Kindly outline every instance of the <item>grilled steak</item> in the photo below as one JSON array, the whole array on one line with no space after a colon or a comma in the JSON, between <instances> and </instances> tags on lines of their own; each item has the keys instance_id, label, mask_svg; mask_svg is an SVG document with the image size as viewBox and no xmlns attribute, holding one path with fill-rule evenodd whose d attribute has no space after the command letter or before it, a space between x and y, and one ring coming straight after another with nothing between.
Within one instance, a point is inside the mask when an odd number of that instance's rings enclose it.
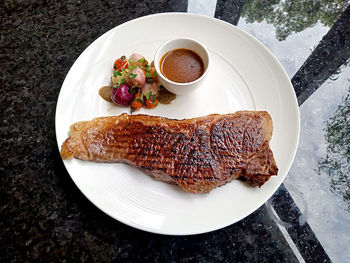
<instances>
[{"instance_id":1,"label":"grilled steak","mask_svg":"<svg viewBox=\"0 0 350 263\"><path fill-rule=\"evenodd\" d=\"M157 179L179 185L184 191L192 193L208 193L214 188L225 184L237 178L243 179L254 185L262 186L272 175L277 175L278 170L269 144L272 134L272 121L268 113L263 111L241 111L234 114L227 114L223 115L215 114L197 118L181 120L174 120L155 116L123 114L119 116L95 118L91 121L77 122L70 127L70 136L64 143L61 150L61 155L63 159L75 158L99 162L124 162L139 167Z\"/></svg>"}]
</instances>

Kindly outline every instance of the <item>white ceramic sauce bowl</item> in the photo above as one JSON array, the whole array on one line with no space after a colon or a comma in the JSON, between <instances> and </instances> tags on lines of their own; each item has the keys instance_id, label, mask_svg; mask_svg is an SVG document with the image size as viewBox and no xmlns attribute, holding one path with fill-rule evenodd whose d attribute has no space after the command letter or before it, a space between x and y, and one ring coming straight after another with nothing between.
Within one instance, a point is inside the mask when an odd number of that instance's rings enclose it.
<instances>
[{"instance_id":1,"label":"white ceramic sauce bowl","mask_svg":"<svg viewBox=\"0 0 350 263\"><path fill-rule=\"evenodd\" d=\"M178 39L173 39L166 42L159 47L155 55L154 60L154 64L158 75L158 79L163 86L172 93L180 95L184 95L189 93L200 87L203 82L208 74L210 63L210 59L208 50L199 42L189 38L176 38ZM180 83L172 81L165 77L162 73L160 69L160 63L163 56L168 52L175 49L179 49L181 48L188 49L193 51L199 55L203 61L204 65L204 71L203 75L199 78L191 82L184 83Z\"/></svg>"}]
</instances>

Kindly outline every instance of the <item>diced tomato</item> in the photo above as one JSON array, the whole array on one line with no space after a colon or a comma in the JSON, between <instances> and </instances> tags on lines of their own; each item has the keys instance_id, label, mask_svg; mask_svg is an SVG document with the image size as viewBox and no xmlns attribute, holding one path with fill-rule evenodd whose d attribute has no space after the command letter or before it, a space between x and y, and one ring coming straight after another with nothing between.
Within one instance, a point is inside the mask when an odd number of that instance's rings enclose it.
<instances>
[{"instance_id":1,"label":"diced tomato","mask_svg":"<svg viewBox=\"0 0 350 263\"><path fill-rule=\"evenodd\" d=\"M151 67L153 68L150 68L150 72L153 77L156 77L156 74L155 67Z\"/></svg>"},{"instance_id":2,"label":"diced tomato","mask_svg":"<svg viewBox=\"0 0 350 263\"><path fill-rule=\"evenodd\" d=\"M117 59L114 63L114 70L119 70L120 72L122 67L123 68L127 69L128 67L128 62L126 58L125 57L125 56L122 57Z\"/></svg>"},{"instance_id":3,"label":"diced tomato","mask_svg":"<svg viewBox=\"0 0 350 263\"><path fill-rule=\"evenodd\" d=\"M148 84L149 83L153 83L153 82L157 83L157 75L154 67L150 68L146 69L148 70L143 69L144 72L147 79Z\"/></svg>"},{"instance_id":4,"label":"diced tomato","mask_svg":"<svg viewBox=\"0 0 350 263\"><path fill-rule=\"evenodd\" d=\"M158 101L155 97L154 101L153 103L151 99L149 99L147 100L146 98L145 102L145 107L150 109L154 108L158 105Z\"/></svg>"},{"instance_id":5,"label":"diced tomato","mask_svg":"<svg viewBox=\"0 0 350 263\"><path fill-rule=\"evenodd\" d=\"M143 103L142 103L143 101L141 95L142 95L141 93L137 93L135 96L135 98L133 102L131 103L131 107L132 111L136 111L143 107Z\"/></svg>"},{"instance_id":6,"label":"diced tomato","mask_svg":"<svg viewBox=\"0 0 350 263\"><path fill-rule=\"evenodd\" d=\"M152 76L152 77L157 84L157 76L156 72L155 67L152 67L150 70L150 72Z\"/></svg>"},{"instance_id":7,"label":"diced tomato","mask_svg":"<svg viewBox=\"0 0 350 263\"><path fill-rule=\"evenodd\" d=\"M137 92L135 95L135 100L139 98L141 98L142 94L141 92Z\"/></svg>"},{"instance_id":8,"label":"diced tomato","mask_svg":"<svg viewBox=\"0 0 350 263\"><path fill-rule=\"evenodd\" d=\"M141 107L142 109L143 104L141 102L134 100L131 104L131 109L134 111L136 111L140 109Z\"/></svg>"}]
</instances>

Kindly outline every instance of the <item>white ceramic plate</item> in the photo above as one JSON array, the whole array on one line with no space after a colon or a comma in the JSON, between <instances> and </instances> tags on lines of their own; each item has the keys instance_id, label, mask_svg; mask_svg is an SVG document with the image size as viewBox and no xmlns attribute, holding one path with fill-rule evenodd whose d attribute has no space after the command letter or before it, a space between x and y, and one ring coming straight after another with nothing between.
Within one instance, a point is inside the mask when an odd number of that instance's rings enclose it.
<instances>
[{"instance_id":1,"label":"white ceramic plate","mask_svg":"<svg viewBox=\"0 0 350 263\"><path fill-rule=\"evenodd\" d=\"M221 228L236 222L245 217L261 206L275 191L283 181L293 161L299 139L299 111L294 91L287 75L275 57L257 40L245 32L225 22L212 18L198 15L182 13L167 13L142 17L118 26L104 34L91 44L78 58L68 73L62 86L57 105L56 116L56 132L59 148L67 137L70 125L76 121L90 120L96 117L118 115L124 112L129 112L128 108L119 107L106 102L97 95L100 87L109 84L114 60L122 55L130 55L133 51L142 54L151 61L156 50L164 41L177 37L188 37L198 40L209 49L212 66L205 84L190 95L180 96L170 105L161 105L152 110L142 109L139 113L182 119L216 113L232 113L239 110L267 110L272 117L274 124L274 132L271 145L279 170L278 176L272 178L261 188L250 187L238 180L214 190L209 194L187 194L178 187L154 180L139 170L124 164L105 164L75 160L64 161L65 166L73 180L86 197L103 211L112 217L133 227L155 233L181 235L203 233Z\"/></svg>"}]
</instances>

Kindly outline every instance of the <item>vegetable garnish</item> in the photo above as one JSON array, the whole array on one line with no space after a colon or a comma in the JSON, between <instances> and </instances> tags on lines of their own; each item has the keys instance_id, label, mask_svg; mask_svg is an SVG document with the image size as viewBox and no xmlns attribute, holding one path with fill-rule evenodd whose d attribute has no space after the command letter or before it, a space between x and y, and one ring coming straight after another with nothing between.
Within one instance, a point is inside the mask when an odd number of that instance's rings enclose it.
<instances>
[{"instance_id":1,"label":"vegetable garnish","mask_svg":"<svg viewBox=\"0 0 350 263\"><path fill-rule=\"evenodd\" d=\"M150 71L150 66L148 63L147 66L146 64L144 68L147 73L151 72Z\"/></svg>"},{"instance_id":2,"label":"vegetable garnish","mask_svg":"<svg viewBox=\"0 0 350 263\"><path fill-rule=\"evenodd\" d=\"M131 105L131 112L133 112L137 110L138 110L143 107L143 104L135 100L134 100Z\"/></svg>"},{"instance_id":3,"label":"vegetable garnish","mask_svg":"<svg viewBox=\"0 0 350 263\"><path fill-rule=\"evenodd\" d=\"M130 73L129 76L129 78L133 79L134 78L138 75L136 74Z\"/></svg>"},{"instance_id":4,"label":"vegetable garnish","mask_svg":"<svg viewBox=\"0 0 350 263\"><path fill-rule=\"evenodd\" d=\"M125 78L123 78L116 82L116 85L113 85L113 89L114 88L118 89L120 84L125 84Z\"/></svg>"},{"instance_id":5,"label":"vegetable garnish","mask_svg":"<svg viewBox=\"0 0 350 263\"><path fill-rule=\"evenodd\" d=\"M130 106L132 112L136 111L143 107L151 109L157 106L160 101L158 100L159 92L159 86L153 61L150 65L145 57L134 52L129 58L123 56L115 60L113 67L114 69L111 79L112 79L112 85L100 89L99 94L106 100L112 102L120 106ZM172 102L170 99L168 103Z\"/></svg>"},{"instance_id":6,"label":"vegetable garnish","mask_svg":"<svg viewBox=\"0 0 350 263\"><path fill-rule=\"evenodd\" d=\"M121 76L122 76L122 74L119 70L115 70L117 71L114 71L113 75L114 73L114 77Z\"/></svg>"},{"instance_id":7,"label":"vegetable garnish","mask_svg":"<svg viewBox=\"0 0 350 263\"><path fill-rule=\"evenodd\" d=\"M125 57L125 56L120 57L122 58L117 59L114 63L114 68L115 70L119 70L120 72L120 69L124 68L127 69L128 67L128 62Z\"/></svg>"},{"instance_id":8,"label":"vegetable garnish","mask_svg":"<svg viewBox=\"0 0 350 263\"><path fill-rule=\"evenodd\" d=\"M134 100L131 104L131 110L132 112L138 110L143 107L144 103L144 102L141 97L141 93L137 93Z\"/></svg>"},{"instance_id":9,"label":"vegetable garnish","mask_svg":"<svg viewBox=\"0 0 350 263\"><path fill-rule=\"evenodd\" d=\"M153 75L150 73L146 72L145 76L147 77L145 78L152 78Z\"/></svg>"},{"instance_id":10,"label":"vegetable garnish","mask_svg":"<svg viewBox=\"0 0 350 263\"><path fill-rule=\"evenodd\" d=\"M111 99L115 104L123 106L128 106L131 104L134 99L134 95L135 94L127 92L129 91L129 87L124 84L120 84L117 89L112 89Z\"/></svg>"},{"instance_id":11,"label":"vegetable garnish","mask_svg":"<svg viewBox=\"0 0 350 263\"><path fill-rule=\"evenodd\" d=\"M142 104L145 102L140 98L142 97L138 97L137 99L136 97L136 101L141 103Z\"/></svg>"},{"instance_id":12,"label":"vegetable garnish","mask_svg":"<svg viewBox=\"0 0 350 263\"><path fill-rule=\"evenodd\" d=\"M158 105L158 100L154 98L152 101L151 99L145 100L145 107L147 108L151 108L149 109L154 108Z\"/></svg>"},{"instance_id":13,"label":"vegetable garnish","mask_svg":"<svg viewBox=\"0 0 350 263\"><path fill-rule=\"evenodd\" d=\"M143 96L145 96L147 100L151 98L150 97L152 93L151 91L149 92L145 95Z\"/></svg>"}]
</instances>

